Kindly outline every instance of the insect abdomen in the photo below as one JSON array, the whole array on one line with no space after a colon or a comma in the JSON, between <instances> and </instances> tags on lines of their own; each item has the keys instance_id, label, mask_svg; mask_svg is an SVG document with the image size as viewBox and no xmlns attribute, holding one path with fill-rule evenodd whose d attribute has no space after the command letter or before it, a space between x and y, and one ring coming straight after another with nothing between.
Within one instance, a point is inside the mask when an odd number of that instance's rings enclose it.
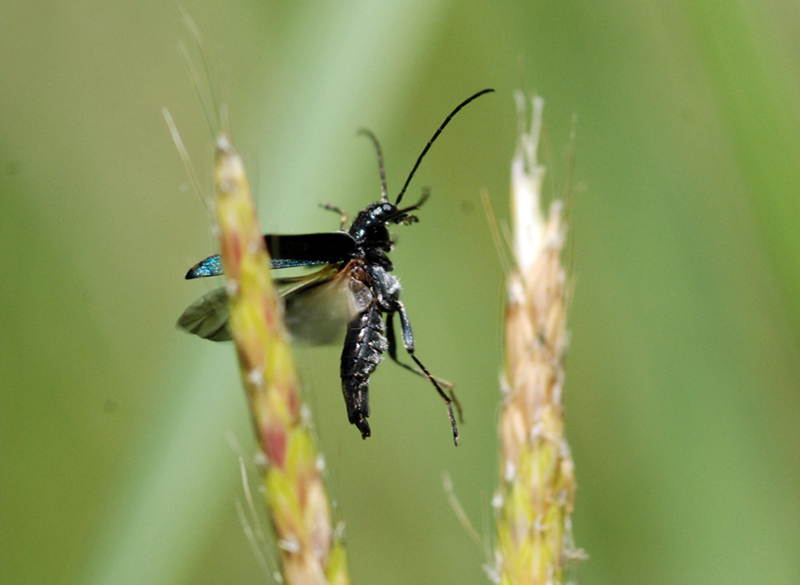
<instances>
[{"instance_id":1,"label":"insect abdomen","mask_svg":"<svg viewBox=\"0 0 800 585\"><path fill-rule=\"evenodd\" d=\"M381 361L388 345L385 335L385 326L378 302L371 302L368 307L349 323L341 360L342 389L347 408L349 421L358 427L362 434L362 438L370 437L370 427L366 420L370 413L368 397L369 377Z\"/></svg>"}]
</instances>

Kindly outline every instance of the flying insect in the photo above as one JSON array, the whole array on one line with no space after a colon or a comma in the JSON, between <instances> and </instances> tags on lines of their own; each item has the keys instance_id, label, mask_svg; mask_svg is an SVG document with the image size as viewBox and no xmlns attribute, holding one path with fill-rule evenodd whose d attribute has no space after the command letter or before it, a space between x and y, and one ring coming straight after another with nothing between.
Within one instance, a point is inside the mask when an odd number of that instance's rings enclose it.
<instances>
[{"instance_id":1,"label":"flying insect","mask_svg":"<svg viewBox=\"0 0 800 585\"><path fill-rule=\"evenodd\" d=\"M460 409L450 384L432 375L416 356L413 334L406 310L399 298L401 288L388 254L394 246L387 226L416 223L419 219L413 213L424 204L429 195L426 190L417 204L399 207L409 184L426 153L448 123L464 106L494 89L485 89L464 100L449 114L422 151L394 202L389 202L382 150L374 134L366 130L361 130L373 143L377 153L382 192L381 199L362 210L345 232L346 214L337 207L323 206L341 214L341 231L293 235L264 235L273 269L303 266L323 266L318 271L301 277L276 279L283 300L285 324L294 338L314 344L332 343L340 338L342 328L346 329L340 368L343 393L350 423L356 425L365 440L372 433L367 420L370 414L368 396L369 378L387 351L393 361L430 381L447 406L454 442L458 446L458 431L452 405ZM227 297L223 287L208 293L189 306L178 320L178 327L203 338L215 341L230 340ZM222 275L223 270L219 254L200 261L187 272L186 279ZM399 317L401 339L404 348L417 367L398 360L394 315Z\"/></svg>"}]
</instances>

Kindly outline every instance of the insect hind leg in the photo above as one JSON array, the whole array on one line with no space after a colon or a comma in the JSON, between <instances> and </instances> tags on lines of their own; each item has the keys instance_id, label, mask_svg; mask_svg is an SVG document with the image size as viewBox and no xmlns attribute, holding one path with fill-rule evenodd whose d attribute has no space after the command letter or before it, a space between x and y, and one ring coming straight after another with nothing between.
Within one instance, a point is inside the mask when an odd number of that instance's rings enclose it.
<instances>
[{"instance_id":1,"label":"insect hind leg","mask_svg":"<svg viewBox=\"0 0 800 585\"><path fill-rule=\"evenodd\" d=\"M463 411L460 402L455 394L453 383L434 375L431 375L425 371L401 361L397 355L397 344L394 332L394 326L392 318L390 316L387 320L387 327L388 349L389 357L398 365L415 374L425 378L434 380L448 395L448 397L456 407L459 421L464 422Z\"/></svg>"},{"instance_id":2,"label":"insect hind leg","mask_svg":"<svg viewBox=\"0 0 800 585\"><path fill-rule=\"evenodd\" d=\"M387 325L388 351L390 357L395 363L408 370L429 380L433 385L446 404L453 434L454 442L457 447L459 435L452 405L455 404L460 419L463 423L463 411L460 403L454 393L453 384L449 382L432 375L429 371L415 355L413 335L406 311L401 302L397 300L395 312L399 314L401 325L401 331L404 348L412 359L417 365L419 369L400 361L397 355L397 343L394 328L393 316L394 312L388 314L386 321ZM445 391L443 387L450 391L450 395Z\"/></svg>"}]
</instances>

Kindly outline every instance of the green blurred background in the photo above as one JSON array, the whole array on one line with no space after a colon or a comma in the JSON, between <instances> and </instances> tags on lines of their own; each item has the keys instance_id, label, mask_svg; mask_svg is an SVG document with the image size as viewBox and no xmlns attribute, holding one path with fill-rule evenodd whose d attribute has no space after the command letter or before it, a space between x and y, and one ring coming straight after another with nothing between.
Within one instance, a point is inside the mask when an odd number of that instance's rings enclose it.
<instances>
[{"instance_id":1,"label":"green blurred background","mask_svg":"<svg viewBox=\"0 0 800 585\"><path fill-rule=\"evenodd\" d=\"M514 90L523 87L546 97L544 163L548 165L547 194L563 188L572 116L578 114L575 179L582 184L571 222L574 295L567 391L567 426L579 480L574 536L591 557L578 571L583 584L800 583L800 172L800 3L776 0L645 2L641 0L534 2L367 1L305 2L182 2L199 26L220 75L214 84L230 108L234 139L248 166L265 231L288 233L336 229L338 219L316 206L331 201L355 213L380 194L373 150L355 129L370 127L384 143L390 191L396 193L422 146L453 106L484 86L498 90L464 109L432 149L410 189L409 202L428 184L434 192L417 225L395 230L399 245L393 255L422 360L437 374L456 382L467 416L461 448L453 448L443 405L426 383L387 362L372 378L373 437L365 442L347 422L338 383L338 347L298 351L340 520L345 520L354 583L486 583L484 551L467 536L448 504L441 485L444 470L479 533L492 534L490 502L495 486L503 276L478 195L486 188L500 218L507 218L509 164L515 141ZM0 582L11 584L179 584L262 583L268 579L249 546L235 508L244 498L237 455L254 450L231 346L205 343L173 328L181 309L211 285L181 279L188 265L214 251L203 201L193 193L160 111L170 108L206 188L210 184L211 136L177 43L193 43L173 2L4 2L0 9Z\"/></svg>"}]
</instances>

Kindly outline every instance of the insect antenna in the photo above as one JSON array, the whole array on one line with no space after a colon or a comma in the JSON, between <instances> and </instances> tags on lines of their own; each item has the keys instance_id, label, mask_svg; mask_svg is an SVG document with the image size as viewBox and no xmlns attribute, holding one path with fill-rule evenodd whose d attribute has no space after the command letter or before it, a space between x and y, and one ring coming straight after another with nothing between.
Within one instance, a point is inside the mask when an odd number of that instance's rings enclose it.
<instances>
[{"instance_id":1,"label":"insect antenna","mask_svg":"<svg viewBox=\"0 0 800 585\"><path fill-rule=\"evenodd\" d=\"M447 117L427 144L418 158L407 179L396 200L395 205L399 205L410 182L421 162L433 143L453 117L465 106L482 95L487 93L494 92L494 89L485 89L475 94L464 101L455 108Z\"/></svg>"},{"instance_id":2,"label":"insect antenna","mask_svg":"<svg viewBox=\"0 0 800 585\"><path fill-rule=\"evenodd\" d=\"M374 133L367 129L362 128L358 130L357 135L364 135L371 139L375 147L377 153L381 183L381 188L382 192L381 201L384 202L388 201L388 195L387 182L385 172L383 153L379 142Z\"/></svg>"},{"instance_id":3,"label":"insect antenna","mask_svg":"<svg viewBox=\"0 0 800 585\"><path fill-rule=\"evenodd\" d=\"M429 187L424 187L422 195L419 201L415 204L406 208L398 209L398 213L403 214L412 211L417 210L430 198L431 192Z\"/></svg>"}]
</instances>

